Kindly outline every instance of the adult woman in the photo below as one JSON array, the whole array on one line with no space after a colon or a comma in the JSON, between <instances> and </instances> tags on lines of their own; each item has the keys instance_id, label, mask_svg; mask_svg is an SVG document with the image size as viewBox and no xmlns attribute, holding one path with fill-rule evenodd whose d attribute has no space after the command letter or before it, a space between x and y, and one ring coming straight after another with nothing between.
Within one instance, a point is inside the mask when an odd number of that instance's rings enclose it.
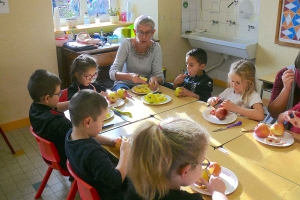
<instances>
[{"instance_id":1,"label":"adult woman","mask_svg":"<svg viewBox=\"0 0 300 200\"><path fill-rule=\"evenodd\" d=\"M275 81L273 86L272 93L270 101L268 108L268 110L271 116L276 119L280 113L281 113L292 107L300 101L300 52L299 52L294 62L294 66L290 66L282 69L277 73ZM293 93L294 93L291 97L292 99L288 100L291 92L293 83L295 86Z\"/></svg>"},{"instance_id":2,"label":"adult woman","mask_svg":"<svg viewBox=\"0 0 300 200\"><path fill-rule=\"evenodd\" d=\"M115 81L114 86L112 90L116 90L122 88L129 89L138 84L146 83L147 82L139 77L146 77L149 81L149 85L151 89L156 89L158 85L164 83L164 78L162 68L162 54L160 45L152 40L153 35L155 32L154 28L155 24L150 16L142 15L137 18L134 23L134 30L136 37L123 40L118 50L116 58L109 72L111 79Z\"/></svg>"}]
</instances>

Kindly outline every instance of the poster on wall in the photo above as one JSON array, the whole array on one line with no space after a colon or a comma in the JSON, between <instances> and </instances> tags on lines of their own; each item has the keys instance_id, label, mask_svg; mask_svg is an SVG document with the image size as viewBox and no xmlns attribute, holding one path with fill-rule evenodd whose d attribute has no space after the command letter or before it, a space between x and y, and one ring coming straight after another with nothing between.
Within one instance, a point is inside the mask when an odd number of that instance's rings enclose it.
<instances>
[{"instance_id":1,"label":"poster on wall","mask_svg":"<svg viewBox=\"0 0 300 200\"><path fill-rule=\"evenodd\" d=\"M297 0L279 0L278 14L277 19L277 25L276 29L275 42L276 44L289 46L296 47L300 47L300 2Z\"/></svg>"}]
</instances>

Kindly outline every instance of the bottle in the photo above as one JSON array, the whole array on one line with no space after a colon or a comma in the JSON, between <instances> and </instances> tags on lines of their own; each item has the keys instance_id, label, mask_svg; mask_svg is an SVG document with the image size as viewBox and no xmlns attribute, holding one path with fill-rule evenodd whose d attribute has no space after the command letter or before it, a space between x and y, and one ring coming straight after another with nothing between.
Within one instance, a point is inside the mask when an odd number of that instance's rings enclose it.
<instances>
[{"instance_id":1,"label":"bottle","mask_svg":"<svg viewBox=\"0 0 300 200\"><path fill-rule=\"evenodd\" d=\"M99 14L96 14L95 19L95 24L100 25L100 18Z\"/></svg>"},{"instance_id":2,"label":"bottle","mask_svg":"<svg viewBox=\"0 0 300 200\"><path fill-rule=\"evenodd\" d=\"M102 28L100 32L101 38L103 38L103 32Z\"/></svg>"},{"instance_id":3,"label":"bottle","mask_svg":"<svg viewBox=\"0 0 300 200\"><path fill-rule=\"evenodd\" d=\"M90 20L88 12L85 12L84 17L84 24L85 26L89 26L90 24Z\"/></svg>"},{"instance_id":4,"label":"bottle","mask_svg":"<svg viewBox=\"0 0 300 200\"><path fill-rule=\"evenodd\" d=\"M60 30L61 28L60 20L59 9L60 8L56 7L54 9L54 18L53 16L54 23L54 27L56 31Z\"/></svg>"}]
</instances>

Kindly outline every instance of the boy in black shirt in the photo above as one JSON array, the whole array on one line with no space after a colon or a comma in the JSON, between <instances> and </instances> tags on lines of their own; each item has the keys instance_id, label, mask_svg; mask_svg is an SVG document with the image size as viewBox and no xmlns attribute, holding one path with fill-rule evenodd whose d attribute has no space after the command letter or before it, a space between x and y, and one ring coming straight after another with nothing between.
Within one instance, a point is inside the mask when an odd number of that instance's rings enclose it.
<instances>
[{"instance_id":1,"label":"boy in black shirt","mask_svg":"<svg viewBox=\"0 0 300 200\"><path fill-rule=\"evenodd\" d=\"M64 147L64 143L65 137L67 132L72 126L71 122L65 116L63 112L68 109L69 102L58 103L59 97L61 93L60 87L61 81L58 76L54 74L42 69L38 69L32 74L28 83L28 90L33 102L31 105L29 112L29 118L34 131L43 138L53 142L57 149L61 159L60 163L63 168L67 170L66 163L66 157Z\"/></svg>"},{"instance_id":2,"label":"boy in black shirt","mask_svg":"<svg viewBox=\"0 0 300 200\"><path fill-rule=\"evenodd\" d=\"M123 193L127 187L125 179L127 172L127 158L129 154L130 148L129 142L126 140L121 143L119 163L114 164L110 156L102 146L101 144L111 143L109 140L102 140L100 145L94 138L100 135L97 134L102 130L103 122L108 111L108 104L104 97L98 93L92 90L83 89L76 93L72 98L69 106L70 116L73 126L67 134L65 148L68 160L75 173L86 182L95 188L102 200L118 200L123 199Z\"/></svg>"},{"instance_id":3,"label":"boy in black shirt","mask_svg":"<svg viewBox=\"0 0 300 200\"><path fill-rule=\"evenodd\" d=\"M204 70L207 62L207 55L204 50L200 48L196 48L189 51L186 55L186 66L187 71L183 74L178 75L174 81L173 85L169 83L165 83L164 86L174 89L180 87L178 94L179 97L191 96L203 101L207 102L208 98L211 97L211 93L213 90L213 80L208 76Z\"/></svg>"}]
</instances>

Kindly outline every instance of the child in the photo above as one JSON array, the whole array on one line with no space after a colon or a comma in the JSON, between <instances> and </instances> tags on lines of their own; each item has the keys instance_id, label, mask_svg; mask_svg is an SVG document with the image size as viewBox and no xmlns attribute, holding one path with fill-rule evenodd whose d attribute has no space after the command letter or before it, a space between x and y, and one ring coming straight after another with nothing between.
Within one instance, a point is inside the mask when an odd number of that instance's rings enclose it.
<instances>
[{"instance_id":1,"label":"child","mask_svg":"<svg viewBox=\"0 0 300 200\"><path fill-rule=\"evenodd\" d=\"M212 97L208 99L207 103L213 106L219 103L219 101L223 101L221 104L224 108L228 110L239 114L254 120L260 121L264 119L264 112L261 99L259 95L256 91L255 71L255 67L251 62L244 60L240 60L232 63L230 70L228 74L228 83L230 87L226 89L217 97Z\"/></svg>"},{"instance_id":2,"label":"child","mask_svg":"<svg viewBox=\"0 0 300 200\"><path fill-rule=\"evenodd\" d=\"M279 114L277 121L283 123L286 121L290 123L291 123L292 126L290 128L288 127L290 131L292 131L298 134L300 134L300 102L293 107L287 111L283 112L284 113Z\"/></svg>"},{"instance_id":3,"label":"child","mask_svg":"<svg viewBox=\"0 0 300 200\"><path fill-rule=\"evenodd\" d=\"M31 76L28 83L28 90L33 102L31 105L29 112L29 118L34 131L43 138L53 142L57 149L61 159L60 163L63 168L67 170L66 163L66 157L64 147L64 143L65 137L67 132L72 126L71 122L66 118L63 112L68 109L69 102L58 103L61 92L60 88L61 82L58 76L54 74L42 69L37 69Z\"/></svg>"},{"instance_id":4,"label":"child","mask_svg":"<svg viewBox=\"0 0 300 200\"><path fill-rule=\"evenodd\" d=\"M98 75L98 71L97 67L96 60L95 58L87 54L82 54L77 57L73 62L71 66L71 73L72 85L68 87L68 100L70 100L75 93L82 89L91 89L95 91L99 92L103 95L106 95L105 90L106 92L106 88L94 81L97 79Z\"/></svg>"},{"instance_id":5,"label":"child","mask_svg":"<svg viewBox=\"0 0 300 200\"><path fill-rule=\"evenodd\" d=\"M103 122L108 111L108 104L104 97L98 93L92 90L81 90L72 97L69 106L70 116L73 126L73 130L71 129L67 134L65 148L68 159L76 174L89 184L96 188L101 199L103 200L110 199L108 200L122 199L123 192L121 191L126 189L124 181L127 169L127 159L130 149L129 142L123 140L120 151L120 159L116 166L115 166L106 150L102 147L100 143L95 140L94 137L99 137L98 133L102 130ZM101 144L115 145L116 140L102 137Z\"/></svg>"},{"instance_id":6,"label":"child","mask_svg":"<svg viewBox=\"0 0 300 200\"><path fill-rule=\"evenodd\" d=\"M158 125L149 121L143 124L136 132L133 136L132 149L129 157L128 168L128 176L133 184L126 193L125 198L129 200L133 199L137 200L141 199L149 200L158 199L162 200L173 199L199 200L203 197L198 193L191 194L185 191L181 191L179 187L190 185L197 181L201 175L203 162L205 159L205 152L208 146L207 132L199 125L194 122L185 119L177 118L169 118L164 120ZM225 195L225 183L218 177L211 176L210 181L201 180L205 184L212 195L212 199L228 199ZM209 165L206 162L205 166Z\"/></svg>"},{"instance_id":7,"label":"child","mask_svg":"<svg viewBox=\"0 0 300 200\"><path fill-rule=\"evenodd\" d=\"M175 88L180 87L183 89L179 92L179 96L182 97L190 96L206 102L209 97L211 97L211 93L213 90L213 83L212 79L208 76L204 70L205 67L207 62L207 55L206 53L203 49L199 48L198 48L190 50L186 55L186 57L187 73L178 75L173 84L173 89L177 89Z\"/></svg>"}]
</instances>

